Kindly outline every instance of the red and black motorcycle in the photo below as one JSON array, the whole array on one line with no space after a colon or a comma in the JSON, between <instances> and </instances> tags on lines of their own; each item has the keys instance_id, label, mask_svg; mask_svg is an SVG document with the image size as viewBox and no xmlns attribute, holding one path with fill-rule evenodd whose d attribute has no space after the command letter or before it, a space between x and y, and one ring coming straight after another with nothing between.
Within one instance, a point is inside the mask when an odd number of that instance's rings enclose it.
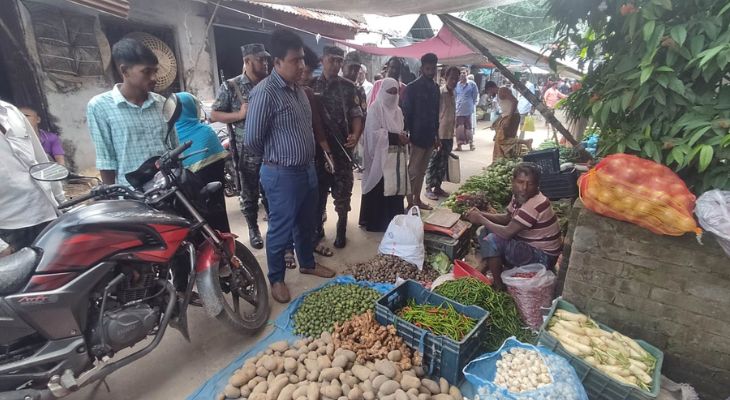
<instances>
[{"instance_id":1,"label":"red and black motorcycle","mask_svg":"<svg viewBox=\"0 0 730 400\"><path fill-rule=\"evenodd\" d=\"M207 314L244 333L251 333L265 326L270 312L266 279L254 255L231 234L214 231L204 218L211 193L222 189L221 182L201 183L193 173L182 167L182 153L191 146L190 141L147 162L138 170L126 176L134 189L121 185L99 185L89 193L58 206L69 210L47 226L32 245L0 260L0 400L57 399L101 379L149 353L160 343L168 325L178 329L189 340L186 315L195 287ZM31 174L38 180L61 180L69 177L68 169L48 162L31 167ZM170 130L179 115L180 107L173 94L165 107ZM151 337L142 349L112 362L114 354Z\"/></svg>"}]
</instances>

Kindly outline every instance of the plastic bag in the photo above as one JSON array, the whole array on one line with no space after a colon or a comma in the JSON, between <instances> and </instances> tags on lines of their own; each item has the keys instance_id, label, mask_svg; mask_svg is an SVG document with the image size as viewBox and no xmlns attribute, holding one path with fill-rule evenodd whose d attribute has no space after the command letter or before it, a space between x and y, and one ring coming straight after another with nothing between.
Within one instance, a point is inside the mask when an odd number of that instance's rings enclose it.
<instances>
[{"instance_id":1,"label":"plastic bag","mask_svg":"<svg viewBox=\"0 0 730 400\"><path fill-rule=\"evenodd\" d=\"M580 197L587 208L601 215L639 225L657 234L680 236L687 232L694 232L699 235L701 231L697 226L692 214L695 204L695 197L680 178L666 166L631 155L623 154L614 154L605 158L579 179Z\"/></svg>"},{"instance_id":2,"label":"plastic bag","mask_svg":"<svg viewBox=\"0 0 730 400\"><path fill-rule=\"evenodd\" d=\"M395 216L390 223L382 239L378 250L380 254L393 255L398 257L412 264L415 264L419 270L422 270L425 258L424 235L423 223L420 214L420 210L417 206L413 206L406 214Z\"/></svg>"},{"instance_id":3,"label":"plastic bag","mask_svg":"<svg viewBox=\"0 0 730 400\"><path fill-rule=\"evenodd\" d=\"M477 394L474 400L525 400L529 399L540 400L544 399L575 400L587 400L588 397L575 371L568 361L545 348L523 343L512 337L506 340L500 349L495 352L482 355L467 364L463 370L466 379L476 390ZM497 370L497 361L501 360L504 353L515 347L536 351L547 367L552 383L531 391L516 393L510 392L507 388L494 384Z\"/></svg>"},{"instance_id":4,"label":"plastic bag","mask_svg":"<svg viewBox=\"0 0 730 400\"><path fill-rule=\"evenodd\" d=\"M509 293L513 297L524 322L531 328L535 330L539 329L543 321L543 308L550 308L552 302L556 277L554 273L547 270L545 266L541 264L531 264L506 270L501 274L501 278Z\"/></svg>"},{"instance_id":5,"label":"plastic bag","mask_svg":"<svg viewBox=\"0 0 730 400\"><path fill-rule=\"evenodd\" d=\"M704 193L697 201L695 212L702 228L712 233L716 236L719 243L728 256L730 256L730 191L723 191L716 189Z\"/></svg>"},{"instance_id":6,"label":"plastic bag","mask_svg":"<svg viewBox=\"0 0 730 400\"><path fill-rule=\"evenodd\" d=\"M522 130L526 132L535 132L535 125L534 118L530 115L526 115L524 119L523 129Z\"/></svg>"}]
</instances>

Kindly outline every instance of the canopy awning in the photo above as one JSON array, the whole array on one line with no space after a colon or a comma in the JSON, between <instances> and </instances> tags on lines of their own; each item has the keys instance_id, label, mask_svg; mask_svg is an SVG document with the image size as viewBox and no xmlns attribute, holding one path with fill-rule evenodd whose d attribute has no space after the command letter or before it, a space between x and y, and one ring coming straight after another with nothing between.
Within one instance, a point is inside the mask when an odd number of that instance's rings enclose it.
<instances>
[{"instance_id":1,"label":"canopy awning","mask_svg":"<svg viewBox=\"0 0 730 400\"><path fill-rule=\"evenodd\" d=\"M393 16L409 14L439 14L471 10L476 8L493 7L515 3L522 0L451 0L447 1L441 0L361 0L357 1L331 0L298 0L294 2L290 0L256 0L262 2L276 4L294 4L299 7L328 10L342 12L368 14L374 14L386 16Z\"/></svg>"},{"instance_id":2,"label":"canopy awning","mask_svg":"<svg viewBox=\"0 0 730 400\"><path fill-rule=\"evenodd\" d=\"M383 48L375 46L359 45L345 41L339 41L350 47L366 53L385 56L395 56L418 59L425 53L433 53L437 55L441 63L455 65L489 65L487 59L474 44L477 43L488 48L494 55L518 60L527 65L549 70L549 58L545 55L525 44L514 41L473 25L453 16L443 14L439 16L445 24L435 37L403 47ZM577 69L564 63L558 62L558 73L567 77L575 79L580 78L581 74Z\"/></svg>"}]
</instances>

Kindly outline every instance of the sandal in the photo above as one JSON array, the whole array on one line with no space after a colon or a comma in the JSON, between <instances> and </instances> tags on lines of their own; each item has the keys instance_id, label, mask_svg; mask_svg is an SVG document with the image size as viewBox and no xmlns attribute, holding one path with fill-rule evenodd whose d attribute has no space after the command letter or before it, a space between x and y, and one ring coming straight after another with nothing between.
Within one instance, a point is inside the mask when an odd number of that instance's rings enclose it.
<instances>
[{"instance_id":1,"label":"sandal","mask_svg":"<svg viewBox=\"0 0 730 400\"><path fill-rule=\"evenodd\" d=\"M296 267L296 261L293 250L288 248L285 252L284 257L285 267L288 269L295 269Z\"/></svg>"},{"instance_id":2,"label":"sandal","mask_svg":"<svg viewBox=\"0 0 730 400\"><path fill-rule=\"evenodd\" d=\"M332 257L334 254L332 250L328 247L322 244L318 244L315 248L315 253L325 257Z\"/></svg>"}]
</instances>

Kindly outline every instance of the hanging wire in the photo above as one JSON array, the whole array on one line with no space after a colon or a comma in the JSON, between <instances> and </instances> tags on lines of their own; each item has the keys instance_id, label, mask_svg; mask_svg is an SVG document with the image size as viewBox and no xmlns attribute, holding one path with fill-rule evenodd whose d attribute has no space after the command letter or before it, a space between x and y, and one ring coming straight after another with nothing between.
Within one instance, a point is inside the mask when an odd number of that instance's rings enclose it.
<instances>
[{"instance_id":1,"label":"hanging wire","mask_svg":"<svg viewBox=\"0 0 730 400\"><path fill-rule=\"evenodd\" d=\"M505 15L507 15L518 18L535 19L545 19L545 16L529 16L513 14L506 11L502 10L498 7L494 7L496 8L491 8L494 10Z\"/></svg>"}]
</instances>

